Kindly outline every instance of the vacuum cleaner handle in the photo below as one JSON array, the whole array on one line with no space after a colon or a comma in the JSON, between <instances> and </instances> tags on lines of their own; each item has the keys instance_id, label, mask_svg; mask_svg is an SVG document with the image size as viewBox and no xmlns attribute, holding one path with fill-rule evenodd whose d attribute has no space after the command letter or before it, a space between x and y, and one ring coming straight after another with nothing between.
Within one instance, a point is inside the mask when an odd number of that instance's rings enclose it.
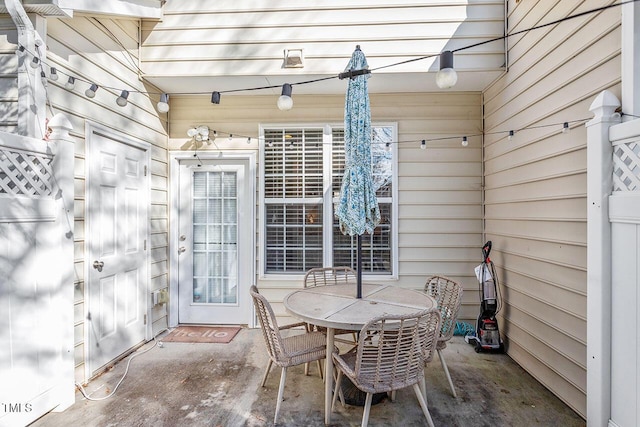
<instances>
[{"instance_id":1,"label":"vacuum cleaner handle","mask_svg":"<svg viewBox=\"0 0 640 427\"><path fill-rule=\"evenodd\" d=\"M489 256L490 250L491 252L492 243L491 241L487 241L483 247L482 250L484 261L486 263L490 262Z\"/></svg>"}]
</instances>

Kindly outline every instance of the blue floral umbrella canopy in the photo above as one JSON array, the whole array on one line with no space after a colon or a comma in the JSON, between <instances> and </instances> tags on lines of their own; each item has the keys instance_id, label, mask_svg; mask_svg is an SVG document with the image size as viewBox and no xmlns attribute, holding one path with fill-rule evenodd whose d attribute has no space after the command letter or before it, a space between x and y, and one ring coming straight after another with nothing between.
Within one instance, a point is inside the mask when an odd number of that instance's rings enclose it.
<instances>
[{"instance_id":1,"label":"blue floral umbrella canopy","mask_svg":"<svg viewBox=\"0 0 640 427\"><path fill-rule=\"evenodd\" d=\"M380 221L380 213L372 178L372 166L371 143L372 139L371 116L367 81L371 74L366 73L349 78L345 101L344 129L345 151L345 170L336 212L341 231L345 235L360 236L366 232L371 234ZM345 70L360 70L368 68L366 57L357 46ZM358 237L358 298L361 294L361 268L360 237Z\"/></svg>"}]
</instances>

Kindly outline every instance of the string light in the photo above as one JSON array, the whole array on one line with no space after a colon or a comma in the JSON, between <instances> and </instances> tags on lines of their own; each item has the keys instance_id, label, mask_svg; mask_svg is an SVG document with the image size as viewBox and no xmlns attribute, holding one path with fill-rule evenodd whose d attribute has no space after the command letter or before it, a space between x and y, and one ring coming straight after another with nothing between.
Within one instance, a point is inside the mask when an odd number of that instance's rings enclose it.
<instances>
[{"instance_id":1,"label":"string light","mask_svg":"<svg viewBox=\"0 0 640 427\"><path fill-rule=\"evenodd\" d=\"M463 136L461 144L462 146L467 147L468 145L468 140L467 136Z\"/></svg>"},{"instance_id":2,"label":"string light","mask_svg":"<svg viewBox=\"0 0 640 427\"><path fill-rule=\"evenodd\" d=\"M391 149L391 144L390 142L386 142L385 145L385 149L386 151L390 151Z\"/></svg>"},{"instance_id":3,"label":"string light","mask_svg":"<svg viewBox=\"0 0 640 427\"><path fill-rule=\"evenodd\" d=\"M97 86L94 82L85 92L85 95L89 98L94 98L98 89L98 84Z\"/></svg>"},{"instance_id":4,"label":"string light","mask_svg":"<svg viewBox=\"0 0 640 427\"><path fill-rule=\"evenodd\" d=\"M160 100L157 104L157 110L161 113L166 113L168 112L170 107L168 103L169 99L169 95L166 93L162 93L164 94L161 94Z\"/></svg>"},{"instance_id":5,"label":"string light","mask_svg":"<svg viewBox=\"0 0 640 427\"><path fill-rule=\"evenodd\" d=\"M40 73L42 83L44 87L45 86L46 87L48 83L46 73L42 69Z\"/></svg>"},{"instance_id":6,"label":"string light","mask_svg":"<svg viewBox=\"0 0 640 427\"><path fill-rule=\"evenodd\" d=\"M562 133L569 133L570 130L568 122L564 122L563 124Z\"/></svg>"},{"instance_id":7,"label":"string light","mask_svg":"<svg viewBox=\"0 0 640 427\"><path fill-rule=\"evenodd\" d=\"M121 107L125 107L126 106L128 101L127 101L129 94L130 93L126 90L122 90L121 94L116 100L117 105Z\"/></svg>"},{"instance_id":8,"label":"string light","mask_svg":"<svg viewBox=\"0 0 640 427\"><path fill-rule=\"evenodd\" d=\"M286 82L282 87L281 95L278 99L277 104L278 108L282 111L290 110L293 106L293 101L291 97L292 91L292 85Z\"/></svg>"},{"instance_id":9,"label":"string light","mask_svg":"<svg viewBox=\"0 0 640 427\"><path fill-rule=\"evenodd\" d=\"M513 137L515 132L512 130L509 131L508 140L511 141Z\"/></svg>"},{"instance_id":10,"label":"string light","mask_svg":"<svg viewBox=\"0 0 640 427\"><path fill-rule=\"evenodd\" d=\"M477 47L485 44L506 39L510 37L553 25L576 18L633 2L639 0L628 0L584 11L549 22L476 43L440 53L440 70L453 76L453 53L464 50ZM282 94L278 101L279 109L282 100L283 111L292 108L291 90L292 84L286 83L282 88ZM372 71L435 57L435 55L428 55L382 66L364 71L359 69L354 72L368 73ZM213 92L211 101L217 105L220 101L220 94L226 92L234 92L275 88L280 86L266 86L262 87ZM305 84L338 78L345 78L344 73L337 75L300 82L293 84ZM129 91L123 89L122 93L127 95L118 97L116 102L122 106L126 105ZM39 52L30 63L32 67L36 68L45 62L39 58ZM70 75L65 87L69 90L73 90L76 77ZM15 55L22 56L26 53L30 53L24 46L18 45ZM54 81L58 80L58 73L52 66L49 80ZM41 40L35 40L36 49L43 44ZM563 126L563 132L569 132L568 123ZM166 109L164 104L158 103L159 108ZM150 94L154 92L135 91L139 93ZM454 80L451 85L455 84Z\"/></svg>"},{"instance_id":11,"label":"string light","mask_svg":"<svg viewBox=\"0 0 640 427\"><path fill-rule=\"evenodd\" d=\"M75 78L71 76L70 76L65 84L65 88L68 90L73 90L75 86Z\"/></svg>"},{"instance_id":12,"label":"string light","mask_svg":"<svg viewBox=\"0 0 640 427\"><path fill-rule=\"evenodd\" d=\"M251 142L251 137L248 137L246 142L248 143L246 144L251 144L252 140Z\"/></svg>"},{"instance_id":13,"label":"string light","mask_svg":"<svg viewBox=\"0 0 640 427\"><path fill-rule=\"evenodd\" d=\"M423 139L421 142L420 148L424 150L425 148L426 150L426 140Z\"/></svg>"}]
</instances>

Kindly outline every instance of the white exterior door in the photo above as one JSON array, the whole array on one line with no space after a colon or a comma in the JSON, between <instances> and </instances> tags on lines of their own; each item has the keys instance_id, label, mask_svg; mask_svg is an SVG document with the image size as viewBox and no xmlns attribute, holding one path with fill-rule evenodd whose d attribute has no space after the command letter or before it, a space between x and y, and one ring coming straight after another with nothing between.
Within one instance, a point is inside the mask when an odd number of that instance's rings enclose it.
<instances>
[{"instance_id":1,"label":"white exterior door","mask_svg":"<svg viewBox=\"0 0 640 427\"><path fill-rule=\"evenodd\" d=\"M179 235L177 240L178 274L178 322L182 324L246 324L250 322L251 304L248 290L252 283L253 270L252 239L253 228L252 199L253 186L250 178L248 161L234 160L204 160L205 164L181 164L179 168L180 191L179 198Z\"/></svg>"},{"instance_id":2,"label":"white exterior door","mask_svg":"<svg viewBox=\"0 0 640 427\"><path fill-rule=\"evenodd\" d=\"M89 376L93 374L100 368L145 339L148 277L147 267L148 203L148 149L135 143L119 140L94 132L87 141L88 179L86 208L87 216L87 287L88 301L87 316L88 360Z\"/></svg>"}]
</instances>

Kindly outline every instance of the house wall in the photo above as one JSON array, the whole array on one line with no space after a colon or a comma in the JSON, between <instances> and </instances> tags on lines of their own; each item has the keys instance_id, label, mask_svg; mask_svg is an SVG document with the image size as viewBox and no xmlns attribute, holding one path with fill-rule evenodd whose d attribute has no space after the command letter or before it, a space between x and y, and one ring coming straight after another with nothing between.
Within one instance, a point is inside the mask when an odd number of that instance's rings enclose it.
<instances>
[{"instance_id":1,"label":"house wall","mask_svg":"<svg viewBox=\"0 0 640 427\"><path fill-rule=\"evenodd\" d=\"M146 21L143 27L143 68L148 78L165 77L189 77L194 81L209 85L215 77L222 84L244 81L255 87L274 84L272 77L287 76L300 79L310 75L329 75L341 72L356 44L361 44L371 68L407 61L402 65L376 70L378 75L398 74L400 81L414 76L415 91L434 89L433 79L421 79L426 70L438 71L438 54L443 50L459 48L502 36L504 32L504 2L500 0L442 1L438 0L389 0L372 2L368 0L327 0L320 2L239 0L232 2L214 2L203 0L169 0L164 4L162 21ZM485 81L487 73L495 73L502 69L504 62L504 46L499 43L490 43L456 53L456 69L475 72L475 79ZM304 68L284 68L283 53L284 49L303 49ZM370 88L386 93L399 92L389 80L370 80ZM190 83L173 81L172 87L186 87ZM326 81L325 88L339 86ZM234 80L225 80L230 75Z\"/></svg>"},{"instance_id":2,"label":"house wall","mask_svg":"<svg viewBox=\"0 0 640 427\"><path fill-rule=\"evenodd\" d=\"M508 72L483 93L485 140L484 152L485 216L486 239L493 241L492 258L498 269L504 306L499 319L510 356L581 415L586 418L586 303L587 269L586 132L583 119L592 118L588 108L596 95L607 88L620 97L620 8L616 7L508 38ZM535 2L508 0L508 32L511 33L601 6L603 2L589 1ZM571 133L561 133L563 122L570 122ZM516 130L513 139L508 139L508 130Z\"/></svg>"},{"instance_id":3,"label":"house wall","mask_svg":"<svg viewBox=\"0 0 640 427\"><path fill-rule=\"evenodd\" d=\"M85 16L77 16L72 19L48 19L47 52L47 62L64 73L82 78L85 82L77 81L73 92L64 88L65 77L48 85L48 94L53 111L65 113L73 125L72 135L75 139L75 273L75 353L76 381L85 381L85 282L84 278L86 241L91 237L85 235L85 181L86 175L85 152L85 124L89 122L113 129L135 139L151 144L151 189L149 210L151 234L148 248L150 255L149 269L150 291L168 287L168 264L167 260L168 230L167 187L168 183L166 121L154 110L158 95L150 97L132 90L160 92L155 88L144 85L139 78L138 68L139 21L132 19L115 19ZM165 305L154 307L151 318L153 335L167 327L166 310ZM131 90L127 106L123 108L116 105L115 101L121 89ZM88 82L95 82L101 86L93 100L85 97L84 92L89 86Z\"/></svg>"},{"instance_id":4,"label":"house wall","mask_svg":"<svg viewBox=\"0 0 640 427\"><path fill-rule=\"evenodd\" d=\"M478 287L473 268L481 261L482 232L481 165L481 136L470 136L467 148L461 145L461 135L479 135L481 131L481 97L479 93L402 94L372 94L370 98L373 122L397 122L399 141L414 141L398 144L399 234L399 278L394 284L408 288L423 289L427 276L437 274L446 275L461 282L466 290L464 297L461 317L468 320L475 319L478 311ZM276 106L277 96L225 96L219 105L211 104L208 96L172 96L170 116L170 150L192 150L192 143L186 135L188 128L204 124L222 134L214 144L205 145L197 150L230 150L259 150L258 131L261 124L344 123L344 95L294 95L294 108L289 111L279 111ZM257 270L264 252L256 246L256 281L262 292L273 305L275 313L285 322L290 322L282 304L285 295L302 284L302 276L292 276L289 280L262 278ZM453 137L438 141L429 141L426 150L420 149L420 139ZM259 242L259 207L256 205L256 242ZM257 165L256 200L259 204L258 191L261 171ZM244 136L229 142L226 137L228 133ZM246 141L248 136L253 138L250 146Z\"/></svg>"}]
</instances>

